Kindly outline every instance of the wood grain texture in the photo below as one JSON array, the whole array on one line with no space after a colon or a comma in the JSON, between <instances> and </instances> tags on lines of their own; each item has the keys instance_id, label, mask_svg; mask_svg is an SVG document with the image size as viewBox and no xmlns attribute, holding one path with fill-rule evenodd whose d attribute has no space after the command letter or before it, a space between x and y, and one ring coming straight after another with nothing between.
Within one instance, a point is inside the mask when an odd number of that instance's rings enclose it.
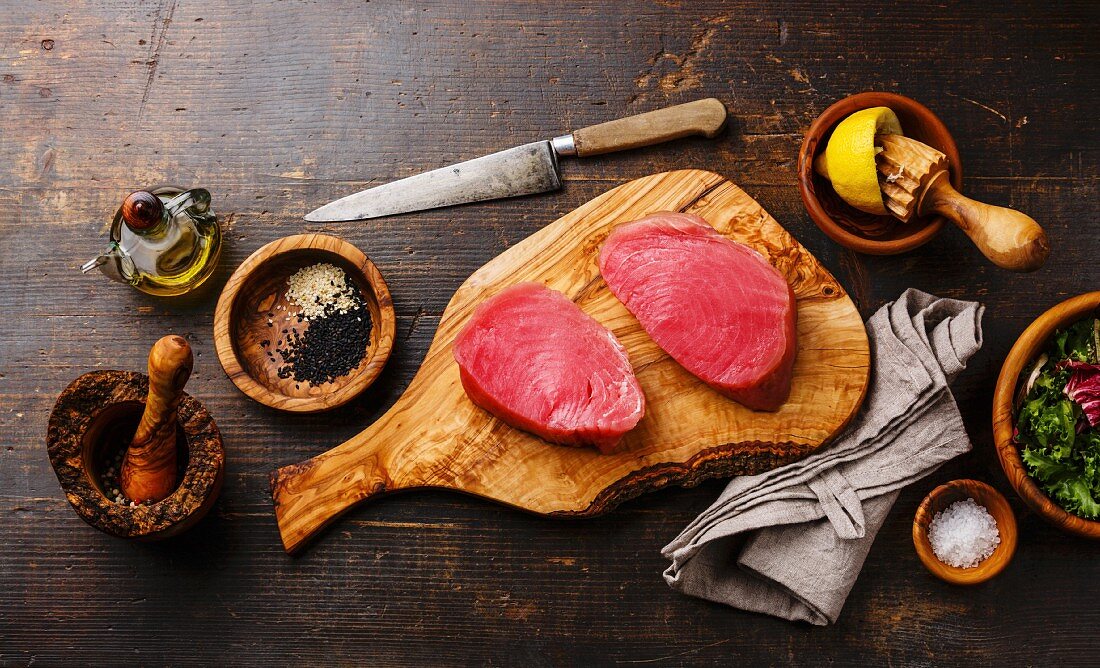
<instances>
[{"instance_id":1,"label":"wood grain texture","mask_svg":"<svg viewBox=\"0 0 1100 668\"><path fill-rule=\"evenodd\" d=\"M281 535L288 553L298 550L316 532L357 503L382 493L421 487L440 487L465 492L539 514L589 516L605 512L625 499L671 484L696 484L707 477L760 472L805 456L829 441L855 415L867 388L870 353L863 322L849 297L830 274L749 195L716 173L697 170L678 170L637 179L609 191L551 223L477 270L456 292L443 314L432 345L410 387L386 414L354 438L311 460L280 469L272 474L272 492ZM761 253L786 278L797 300L797 351L788 401L776 412L752 411L710 389L662 351L610 291L600 274L596 256L613 227L662 211L680 211L700 215L722 234ZM472 403L462 388L451 345L477 306L507 287L530 280L569 296L584 312L612 331L625 348L646 398L647 413L614 454L553 445L506 424Z\"/></svg>"},{"instance_id":2,"label":"wood grain texture","mask_svg":"<svg viewBox=\"0 0 1100 668\"><path fill-rule=\"evenodd\" d=\"M950 183L950 166L945 154L917 140L901 135L885 135L880 137L882 151L876 158L879 173L886 176L887 181L880 181L884 202L892 215L907 223L911 221L914 214L927 216L940 215L956 224L991 262L1004 269L1025 272L1035 271L1045 263L1050 250L1045 233L1036 221L1022 212L975 201L960 194Z\"/></svg>"},{"instance_id":3,"label":"wood grain texture","mask_svg":"<svg viewBox=\"0 0 1100 668\"><path fill-rule=\"evenodd\" d=\"M997 372L1018 334L1044 310L1095 283L1100 194L1098 25L1100 10L1092 0L987 2L964 0L930 10L923 4L740 0L556 2L296 0L227 5L206 0L40 3L0 0L0 304L0 647L0 664L274 665L299 664L607 666L831 664L836 665L1088 665L1096 654L1100 568L1095 543L1059 532L1017 498L1001 470L993 444L990 410ZM385 412L408 386L457 287L478 267L558 217L614 186L647 174L686 167L715 171L738 183L832 272L866 317L909 287L986 304L984 347L952 386L975 449L902 491L835 626L812 629L683 597L663 583L661 548L720 494L722 479L648 494L584 522L548 520L447 492L425 491L358 507L301 557L286 558L272 513L268 473L352 437ZM952 226L907 255L862 256L832 242L813 224L798 196L797 155L804 133L821 111L848 94L891 90L925 102L950 128L964 162L967 194L1043 215L1053 257L1037 274L1020 275L994 268ZM76 376L94 369L143 369L151 342L170 331L186 336L196 355L188 391L211 411L227 445L226 485L208 518L181 537L153 544L123 542L87 526L71 509L48 462L44 433L55 398ZM212 339L215 298L232 270L263 244L299 232L335 233L368 253L386 278L398 316L394 354L374 385L355 401L325 414L293 415L262 406L239 392L218 364ZM565 187L557 193L358 223L303 226L302 213L357 189L606 120L711 95L728 104L729 130L712 140L698 138L562 164ZM105 245L106 225L125 194L162 181L208 187L225 232L222 263L201 291L178 299L155 299L77 269ZM1001 575L980 588L953 588L922 569L911 540L912 514L929 489L957 477L985 480L1010 497L1021 531L1016 557Z\"/></svg>"},{"instance_id":4,"label":"wood grain texture","mask_svg":"<svg viewBox=\"0 0 1100 668\"><path fill-rule=\"evenodd\" d=\"M1014 437L1016 422L1015 400L1021 374L1044 351L1056 331L1086 317L1100 313L1100 290L1075 296L1052 307L1041 315L1025 329L1009 352L1000 370L993 396L993 434L999 461L1009 482L1026 504L1045 519L1063 531L1087 538L1100 539L1100 521L1088 520L1063 510L1044 493L1027 472Z\"/></svg>"},{"instance_id":5,"label":"wood grain texture","mask_svg":"<svg viewBox=\"0 0 1100 668\"><path fill-rule=\"evenodd\" d=\"M1032 272L1040 268L1046 261L1050 252L1050 247L1044 231L1036 221L1026 214L1017 210L976 201L961 194L949 183L946 172L942 171L937 175L933 175L921 196L919 206L920 211L942 215L957 225L989 260L1000 268L1021 272Z\"/></svg>"},{"instance_id":6,"label":"wood grain texture","mask_svg":"<svg viewBox=\"0 0 1100 668\"><path fill-rule=\"evenodd\" d=\"M880 177L880 186L884 205L893 216L904 223L910 222L917 211L922 196L933 177L947 174L949 165L946 155L937 149L909 137L888 134L875 137L881 149L875 160Z\"/></svg>"},{"instance_id":7,"label":"wood grain texture","mask_svg":"<svg viewBox=\"0 0 1100 668\"><path fill-rule=\"evenodd\" d=\"M127 196L120 209L120 214L127 225L136 230L145 230L153 227L163 220L165 209L164 203L158 196L146 191L137 191Z\"/></svg>"},{"instance_id":8,"label":"wood grain texture","mask_svg":"<svg viewBox=\"0 0 1100 668\"><path fill-rule=\"evenodd\" d=\"M266 244L246 259L229 278L219 297L214 316L214 341L219 360L228 377L246 395L266 406L294 413L324 412L342 406L355 399L376 380L390 357L395 337L395 314L388 286L374 263L352 244L330 235L305 234L291 236ZM279 354L270 352L286 345L291 329L304 337L309 323L296 321L300 306L287 298L288 278L300 269L321 262L330 263L340 267L362 296L372 322L369 339L360 363L348 373L320 385L297 381L293 376L281 377L278 370L286 363Z\"/></svg>"},{"instance_id":9,"label":"wood grain texture","mask_svg":"<svg viewBox=\"0 0 1100 668\"><path fill-rule=\"evenodd\" d=\"M119 476L120 488L127 498L138 502L162 500L174 490L178 482L177 461L178 454L177 439L178 407L183 395L183 389L193 369L193 355L188 341L176 335L168 335L158 340L151 349L147 368L149 389L142 414L124 457Z\"/></svg>"},{"instance_id":10,"label":"wood grain texture","mask_svg":"<svg viewBox=\"0 0 1100 668\"><path fill-rule=\"evenodd\" d=\"M1000 574L1010 563L1015 553L1018 540L1018 530L1014 514L1005 497L989 485L979 480L952 480L932 490L917 508L913 521L912 533L914 546L922 564L932 574L948 583L958 585L976 585L986 582ZM949 565L939 560L934 551L929 538L929 528L936 515L955 503L971 499L988 511L997 525L1000 541L993 553L975 567L962 568Z\"/></svg>"}]
</instances>

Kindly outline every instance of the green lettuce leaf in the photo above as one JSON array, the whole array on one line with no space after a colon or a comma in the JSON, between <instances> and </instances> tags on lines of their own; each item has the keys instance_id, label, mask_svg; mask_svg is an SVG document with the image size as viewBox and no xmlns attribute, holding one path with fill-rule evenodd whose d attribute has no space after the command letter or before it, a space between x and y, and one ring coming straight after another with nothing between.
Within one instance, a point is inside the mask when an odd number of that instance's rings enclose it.
<instances>
[{"instance_id":1,"label":"green lettuce leaf","mask_svg":"<svg viewBox=\"0 0 1100 668\"><path fill-rule=\"evenodd\" d=\"M1065 363L1066 359L1095 365L1100 351L1100 321L1090 316L1056 333L1049 343L1047 354L1051 361L1035 380L1018 411L1016 440L1026 469L1048 496L1067 511L1088 519L1100 519L1100 429L1091 427L1085 419L1080 406L1066 395L1065 391L1071 372Z\"/></svg>"},{"instance_id":2,"label":"green lettuce leaf","mask_svg":"<svg viewBox=\"0 0 1100 668\"><path fill-rule=\"evenodd\" d=\"M1087 318L1077 322L1056 334L1054 338L1054 359L1070 359L1082 362L1095 362L1097 354L1095 339L1095 333L1097 318Z\"/></svg>"}]
</instances>

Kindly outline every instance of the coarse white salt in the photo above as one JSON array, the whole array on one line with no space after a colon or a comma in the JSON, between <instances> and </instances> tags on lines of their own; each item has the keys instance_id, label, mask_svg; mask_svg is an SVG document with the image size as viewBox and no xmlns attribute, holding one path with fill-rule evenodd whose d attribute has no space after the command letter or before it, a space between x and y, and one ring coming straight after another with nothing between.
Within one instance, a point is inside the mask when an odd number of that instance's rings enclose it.
<instances>
[{"instance_id":1,"label":"coarse white salt","mask_svg":"<svg viewBox=\"0 0 1100 668\"><path fill-rule=\"evenodd\" d=\"M328 263L320 263L301 268L288 279L287 299L299 305L302 317L310 320L325 316L327 312L347 313L348 310L355 307L356 303L352 296L353 286L348 285L346 274L343 269Z\"/></svg>"},{"instance_id":2,"label":"coarse white salt","mask_svg":"<svg viewBox=\"0 0 1100 668\"><path fill-rule=\"evenodd\" d=\"M942 563L958 568L970 568L976 566L993 554L1001 539L995 520L986 508L978 503L971 497L963 501L957 501L942 511L935 514L928 530L929 541L936 556Z\"/></svg>"}]
</instances>

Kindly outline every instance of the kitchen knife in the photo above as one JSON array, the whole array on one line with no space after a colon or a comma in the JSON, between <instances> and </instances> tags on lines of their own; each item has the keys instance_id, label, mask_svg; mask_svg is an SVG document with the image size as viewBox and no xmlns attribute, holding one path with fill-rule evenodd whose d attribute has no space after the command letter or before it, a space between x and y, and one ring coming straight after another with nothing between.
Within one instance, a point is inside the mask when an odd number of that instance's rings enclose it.
<instances>
[{"instance_id":1,"label":"kitchen knife","mask_svg":"<svg viewBox=\"0 0 1100 668\"><path fill-rule=\"evenodd\" d=\"M550 140L538 141L402 179L341 198L312 211L304 217L309 222L360 220L472 202L511 197L557 190L562 186L558 157L583 157L652 145L692 135L714 137L726 123L726 108L716 98L708 98L590 126Z\"/></svg>"}]
</instances>

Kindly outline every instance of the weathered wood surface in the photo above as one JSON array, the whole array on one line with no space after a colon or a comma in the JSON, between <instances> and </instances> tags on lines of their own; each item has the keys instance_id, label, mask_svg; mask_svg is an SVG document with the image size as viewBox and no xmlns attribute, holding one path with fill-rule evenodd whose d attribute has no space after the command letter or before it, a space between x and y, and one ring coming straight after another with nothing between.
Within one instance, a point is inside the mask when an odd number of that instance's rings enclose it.
<instances>
[{"instance_id":1,"label":"weathered wood surface","mask_svg":"<svg viewBox=\"0 0 1100 668\"><path fill-rule=\"evenodd\" d=\"M929 665L947 663L1084 664L1096 661L1100 567L1095 544L1059 534L1012 496L992 450L990 404L996 372L1017 334L1049 305L1097 285L1100 8L1092 1L953 4L933 12L919 2L885 6L836 1L491 2L299 2L238 4L190 0L43 3L3 0L0 15L0 276L0 564L0 662L19 665L295 663L550 664L812 663ZM452 292L477 266L579 204L630 178L684 166L717 171L741 185L835 273L865 316L909 286L987 304L985 347L954 387L977 450L906 490L888 519L837 626L811 629L681 597L662 583L660 548L719 494L721 481L648 495L584 523L545 520L442 491L396 497L356 510L301 559L286 558L279 541L266 485L271 467L302 460L350 437L385 410L412 378ZM339 234L369 252L392 289L398 317L397 351L377 384L359 400L331 414L293 417L262 408L241 395L220 371L211 340L214 294L163 302L75 270L105 242L105 224L128 191L163 180L209 187L226 229L226 250L214 286L260 244L308 229ZM831 101L867 89L898 91L928 104L952 129L964 159L968 195L1036 215L1051 237L1052 259L1035 275L1016 275L991 266L956 229L900 257L860 257L834 246L809 222L797 195L795 163L802 132ZM197 357L188 391L209 407L226 441L228 469L221 502L194 532L161 544L130 544L90 529L71 511L47 462L44 433L53 399L78 374L97 368L143 369L148 346L166 332L187 333ZM564 164L565 189L559 193L358 223L303 225L302 213L360 187L614 117L705 96L720 97L732 112L729 134ZM978 589L956 589L925 574L911 544L912 512L928 489L957 476L989 481L1009 496L1019 517L1018 555L1003 575Z\"/></svg>"},{"instance_id":2,"label":"weathered wood surface","mask_svg":"<svg viewBox=\"0 0 1100 668\"><path fill-rule=\"evenodd\" d=\"M597 515L643 493L677 483L690 486L712 477L763 472L812 453L836 435L857 411L867 388L870 358L867 333L852 301L827 270L745 192L719 174L701 170L675 170L632 180L569 212L479 268L458 289L444 311L430 349L408 389L389 411L353 438L314 458L282 468L272 475L272 491L280 533L287 551L299 550L312 535L355 504L379 494L414 488L437 487L465 492L539 514ZM662 211L678 211L701 216L723 235L757 250L785 277L797 299L797 352L787 401L775 412L752 411L704 385L659 348L601 278L597 256L615 226ZM617 452L605 454L588 447L550 446L538 437L508 426L471 402L464 391L451 345L478 306L507 287L533 281L562 293L610 331L625 348L647 402L645 416L624 438Z\"/></svg>"}]
</instances>

